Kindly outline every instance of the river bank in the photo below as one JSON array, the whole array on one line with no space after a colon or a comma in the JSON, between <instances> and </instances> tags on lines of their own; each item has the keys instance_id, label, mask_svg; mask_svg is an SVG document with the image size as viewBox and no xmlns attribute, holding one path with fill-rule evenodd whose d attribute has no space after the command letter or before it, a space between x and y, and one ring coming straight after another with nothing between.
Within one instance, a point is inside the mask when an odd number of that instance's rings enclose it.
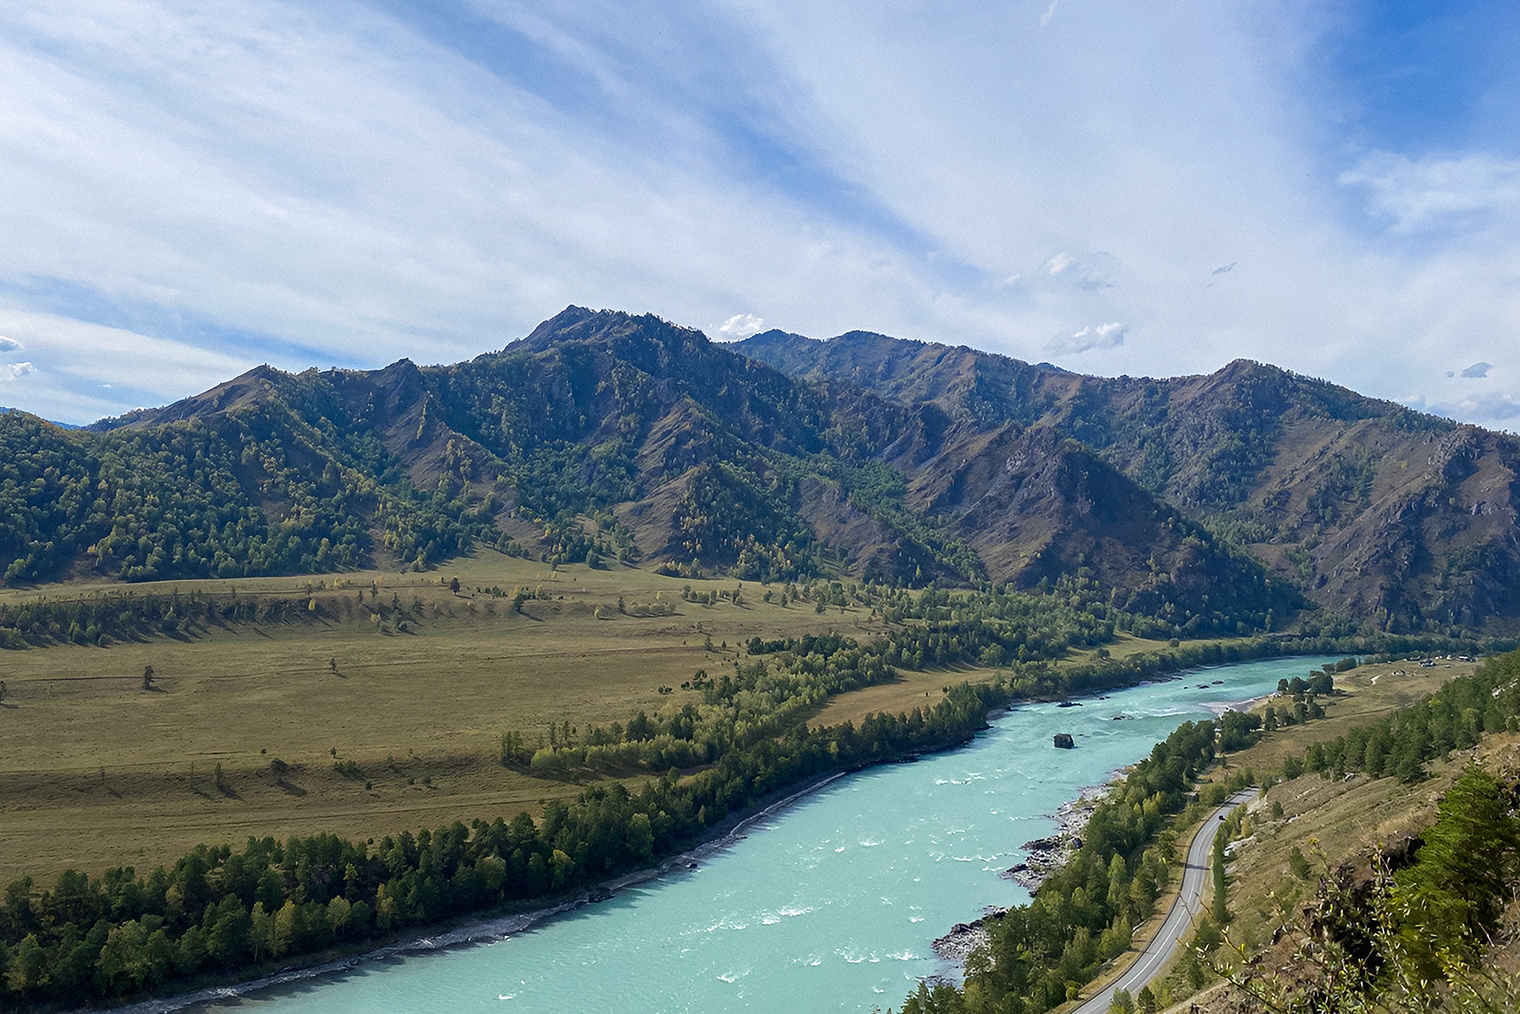
<instances>
[{"instance_id":1,"label":"river bank","mask_svg":"<svg viewBox=\"0 0 1520 1014\"><path fill-rule=\"evenodd\" d=\"M234 983L206 987L111 1008L112 1014L165 1014L201 1004L234 999L260 991L328 976L340 976L364 965L401 957L503 940L530 931L543 922L613 897L619 891L693 868L747 836L745 832L757 822L771 818L852 772L836 772L768 803L756 811L727 818L713 828L711 836L690 849L650 867L631 872L596 885L564 901L523 912L466 921L444 931L419 932L339 958L331 958ZM79 1008L70 1014L88 1014L98 1008Z\"/></svg>"},{"instance_id":2,"label":"river bank","mask_svg":"<svg viewBox=\"0 0 1520 1014\"><path fill-rule=\"evenodd\" d=\"M765 1012L785 1010L784 998L807 995L829 1009L886 1008L945 965L931 948L932 928L973 921L987 907L1023 904L1026 891L997 876L1030 854L1012 843L1079 833L1079 799L1149 752L1152 745L1214 700L1239 700L1276 684L1284 663L1252 663L1214 672L1227 682L1206 692L1172 679L1086 700L1082 709L1032 702L999 717L972 742L917 757L917 763L884 763L781 791L690 850L608 884L599 905L588 890L550 905L418 932L358 951L236 983L203 981L200 988L128 1007L147 1013L228 1000L273 1014L334 1014L376 1008L500 1011L504 1002L541 1014L587 1010ZM1050 737L1063 730L1076 736L1076 750L1053 750Z\"/></svg>"},{"instance_id":3,"label":"river bank","mask_svg":"<svg viewBox=\"0 0 1520 1014\"><path fill-rule=\"evenodd\" d=\"M1001 872L998 877L1014 882L1028 891L1031 898L1048 879L1064 867L1082 846L1085 829L1096 806L1124 781L1130 768L1126 767L1113 772L1103 783L1082 789L1077 798L1063 804L1049 816L1057 826L1051 835L1025 842L1022 847L1028 853L1025 860ZM1008 909L989 905L979 920L954 924L950 931L933 942L934 954L953 967L953 973L936 975L930 978L959 984L963 980L965 961L973 950L989 942L985 921L1003 915ZM1274 697L1276 692L1241 699L1204 702L1200 705L1216 718L1229 711L1248 711ZM1155 682L1179 682L1186 677L1182 674L1173 674ZM1196 688L1206 690L1223 682L1215 680ZM1114 719L1130 719L1130 715L1120 714Z\"/></svg>"},{"instance_id":4,"label":"river bank","mask_svg":"<svg viewBox=\"0 0 1520 1014\"><path fill-rule=\"evenodd\" d=\"M1044 881L1064 866L1082 845L1085 829L1094 809L1124 777L1123 770L1114 772L1104 783L1082 789L1077 798L1062 804L1054 813L1046 815L1056 823L1055 833L1025 842L1022 847L1029 855L1025 860L999 873L999 878L1013 882L1027 890L1032 897ZM985 920L1002 915L1007 909L1001 906L987 906L981 919L968 923L957 923L949 932L933 941L934 954L955 968L954 980L958 981L963 974L965 961L972 951L988 942Z\"/></svg>"}]
</instances>

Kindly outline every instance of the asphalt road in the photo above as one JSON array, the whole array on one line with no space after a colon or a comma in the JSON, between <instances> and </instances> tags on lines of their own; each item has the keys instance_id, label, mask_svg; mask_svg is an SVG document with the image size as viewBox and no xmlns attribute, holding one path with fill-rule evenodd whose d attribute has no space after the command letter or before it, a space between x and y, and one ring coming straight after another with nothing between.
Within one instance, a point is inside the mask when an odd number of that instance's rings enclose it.
<instances>
[{"instance_id":1,"label":"asphalt road","mask_svg":"<svg viewBox=\"0 0 1520 1014\"><path fill-rule=\"evenodd\" d=\"M1190 929L1194 918L1201 908L1202 900L1209 882L1208 862L1220 817L1257 795L1258 789L1249 788L1234 795L1209 815L1189 846L1179 894L1159 931L1119 978L1075 1010L1071 1014L1107 1014L1116 990L1125 988L1132 996L1156 977Z\"/></svg>"}]
</instances>

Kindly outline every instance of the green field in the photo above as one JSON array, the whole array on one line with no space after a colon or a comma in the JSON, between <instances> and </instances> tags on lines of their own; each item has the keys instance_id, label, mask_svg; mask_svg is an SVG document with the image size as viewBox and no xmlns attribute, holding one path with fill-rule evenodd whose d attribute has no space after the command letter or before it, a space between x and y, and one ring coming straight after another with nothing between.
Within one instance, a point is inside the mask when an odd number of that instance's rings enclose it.
<instances>
[{"instance_id":1,"label":"green field","mask_svg":"<svg viewBox=\"0 0 1520 1014\"><path fill-rule=\"evenodd\" d=\"M0 869L8 879L26 872L47 880L64 868L150 867L171 861L196 844L329 831L357 838L535 809L541 799L575 796L581 786L529 777L497 763L501 735L516 730L530 747L554 723L608 724L701 698L679 686L701 668L716 674L731 666L742 641L832 629L865 640L877 629L867 609L762 602L764 588L733 581L689 581L636 570L559 569L487 551L430 574L360 572L319 577L123 585L67 585L0 594L0 603L106 593L306 597L317 603L306 620L272 625L241 625L100 647L69 645L0 652L0 677L8 686L0 711ZM828 722L865 714L851 699L866 694L872 711L941 690L944 672L841 696L828 710ZM742 588L739 604L682 601L688 584L694 593ZM406 630L370 618L376 602L407 617ZM524 587L537 594L514 613L511 592ZM630 616L655 603L670 616ZM143 667L155 670L153 690L142 690Z\"/></svg>"}]
</instances>

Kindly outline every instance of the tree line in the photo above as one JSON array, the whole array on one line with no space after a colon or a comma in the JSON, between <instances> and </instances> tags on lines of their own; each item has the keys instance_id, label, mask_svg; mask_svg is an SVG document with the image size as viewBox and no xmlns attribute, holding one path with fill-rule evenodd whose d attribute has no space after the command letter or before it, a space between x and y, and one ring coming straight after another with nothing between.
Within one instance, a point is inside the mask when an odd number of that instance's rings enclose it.
<instances>
[{"instance_id":1,"label":"tree line","mask_svg":"<svg viewBox=\"0 0 1520 1014\"><path fill-rule=\"evenodd\" d=\"M309 619L317 612L310 597L238 596L235 591L225 595L109 593L82 599L40 599L16 604L0 604L0 647L12 650L61 643L104 645L162 635L173 636L230 624L272 624Z\"/></svg>"},{"instance_id":2,"label":"tree line","mask_svg":"<svg viewBox=\"0 0 1520 1014\"><path fill-rule=\"evenodd\" d=\"M143 875L129 867L113 869L98 878L66 870L51 889L40 889L29 876L10 883L0 910L0 998L8 1003L113 1001L198 974L226 975L338 945L350 945L457 916L557 897L666 856L698 841L729 814L781 789L823 774L962 743L984 726L987 708L1007 702L1007 688L961 684L931 708L815 730L796 723L786 733L729 750L710 767L684 778L674 769L631 790L619 783L589 786L569 805L551 800L538 820L523 812L511 820L478 821L361 843L330 836L250 839L243 848L201 846L172 864Z\"/></svg>"},{"instance_id":3,"label":"tree line","mask_svg":"<svg viewBox=\"0 0 1520 1014\"><path fill-rule=\"evenodd\" d=\"M1378 721L1352 729L1330 741L1310 743L1302 757L1291 757L1285 762L1284 775L1293 778L1307 770L1319 772L1328 777L1340 777L1353 770L1375 778L1391 776L1408 783L1425 778L1427 762L1476 745L1484 734L1520 726L1520 652L1487 659L1473 674L1452 680L1427 698Z\"/></svg>"},{"instance_id":4,"label":"tree line","mask_svg":"<svg viewBox=\"0 0 1520 1014\"><path fill-rule=\"evenodd\" d=\"M1147 920L1176 870L1177 829L1195 822L1207 807L1223 799L1230 786L1212 784L1202 796L1191 793L1195 777L1214 760L1217 726L1209 721L1185 723L1164 740L1095 806L1083 835L1080 849L1039 887L1030 902L983 920L990 941L967 957L964 986L922 983L903 1003L902 1014L1038 1014L1064 1004L1110 960L1130 948L1132 929ZM1240 771L1234 784L1248 784L1252 774Z\"/></svg>"}]
</instances>

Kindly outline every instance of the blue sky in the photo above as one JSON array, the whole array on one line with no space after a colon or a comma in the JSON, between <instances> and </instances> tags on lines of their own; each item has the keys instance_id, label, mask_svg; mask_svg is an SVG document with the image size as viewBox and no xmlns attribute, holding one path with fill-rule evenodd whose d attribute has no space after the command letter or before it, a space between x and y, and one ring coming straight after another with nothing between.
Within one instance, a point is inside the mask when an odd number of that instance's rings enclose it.
<instances>
[{"instance_id":1,"label":"blue sky","mask_svg":"<svg viewBox=\"0 0 1520 1014\"><path fill-rule=\"evenodd\" d=\"M1520 429L1520 61L1520 6L1511 2L1122 2L1107 0L842 4L780 0L501 1L8 0L0 17L0 402L73 423L186 396L265 360L287 369L453 361L503 346L569 303L653 313L725 338L772 326L824 338L854 328L983 348L1088 373L1169 375L1213 371L1236 357L1254 358L1483 425Z\"/></svg>"}]
</instances>

